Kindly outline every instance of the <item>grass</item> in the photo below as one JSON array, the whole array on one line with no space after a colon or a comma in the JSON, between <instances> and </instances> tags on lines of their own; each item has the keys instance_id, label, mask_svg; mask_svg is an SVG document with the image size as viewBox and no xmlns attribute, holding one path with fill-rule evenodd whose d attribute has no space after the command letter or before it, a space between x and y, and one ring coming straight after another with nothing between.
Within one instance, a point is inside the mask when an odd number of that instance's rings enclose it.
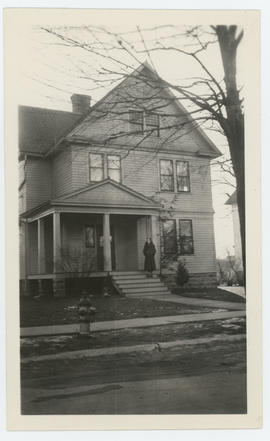
<instances>
[{"instance_id":1,"label":"grass","mask_svg":"<svg viewBox=\"0 0 270 441\"><path fill-rule=\"evenodd\" d=\"M204 299L224 301L241 303L245 303L245 299L240 296L237 295L227 291L220 288L195 289L187 289L183 288L175 288L173 291L175 294L186 297L195 298L200 298Z\"/></svg>"},{"instance_id":2,"label":"grass","mask_svg":"<svg viewBox=\"0 0 270 441\"><path fill-rule=\"evenodd\" d=\"M92 298L93 305L97 310L95 321L107 321L134 318L153 317L206 312L216 311L216 308L210 308L184 305L176 303L155 300L149 299L117 297L118 296L104 297L100 295ZM79 298L74 296L63 298L43 297L36 299L29 297L21 297L20 302L20 327L41 326L78 323L79 319L78 314L78 304Z\"/></svg>"},{"instance_id":3,"label":"grass","mask_svg":"<svg viewBox=\"0 0 270 441\"><path fill-rule=\"evenodd\" d=\"M244 318L235 318L231 319L215 320L204 322L164 325L145 328L133 328L123 330L107 331L93 333L91 337L81 337L78 335L74 335L27 338L21 339L21 357L37 356L77 350L126 346L141 344L157 343L182 339L190 339L206 337L213 337L219 335L224 335L245 334L246 330L246 322Z\"/></svg>"}]
</instances>

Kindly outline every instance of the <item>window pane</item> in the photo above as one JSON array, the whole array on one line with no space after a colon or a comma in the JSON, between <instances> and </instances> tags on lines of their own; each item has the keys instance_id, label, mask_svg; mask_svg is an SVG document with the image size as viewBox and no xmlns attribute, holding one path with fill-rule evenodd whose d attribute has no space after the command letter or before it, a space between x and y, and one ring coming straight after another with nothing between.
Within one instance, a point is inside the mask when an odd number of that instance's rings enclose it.
<instances>
[{"instance_id":1,"label":"window pane","mask_svg":"<svg viewBox=\"0 0 270 441\"><path fill-rule=\"evenodd\" d=\"M131 123L142 124L143 122L143 112L137 111L130 111L129 114L129 119Z\"/></svg>"},{"instance_id":2,"label":"window pane","mask_svg":"<svg viewBox=\"0 0 270 441\"><path fill-rule=\"evenodd\" d=\"M189 191L189 182L188 177L181 177L177 176L177 190L180 191Z\"/></svg>"},{"instance_id":3,"label":"window pane","mask_svg":"<svg viewBox=\"0 0 270 441\"><path fill-rule=\"evenodd\" d=\"M179 222L180 236L180 248L181 254L187 255L194 254L194 243L193 238L192 221L190 220L180 220Z\"/></svg>"},{"instance_id":4,"label":"window pane","mask_svg":"<svg viewBox=\"0 0 270 441\"><path fill-rule=\"evenodd\" d=\"M176 171L178 176L188 176L188 162L186 161L177 161L176 164Z\"/></svg>"},{"instance_id":5,"label":"window pane","mask_svg":"<svg viewBox=\"0 0 270 441\"><path fill-rule=\"evenodd\" d=\"M180 233L182 237L185 236L192 236L192 228L191 221L189 220L180 220Z\"/></svg>"},{"instance_id":6,"label":"window pane","mask_svg":"<svg viewBox=\"0 0 270 441\"><path fill-rule=\"evenodd\" d=\"M146 113L145 118L146 125L148 125L158 127L158 123L159 123L158 119L158 115L156 114L150 113Z\"/></svg>"},{"instance_id":7,"label":"window pane","mask_svg":"<svg viewBox=\"0 0 270 441\"><path fill-rule=\"evenodd\" d=\"M91 153L90 156L90 166L93 167L103 167L102 155L100 154L95 154Z\"/></svg>"},{"instance_id":8,"label":"window pane","mask_svg":"<svg viewBox=\"0 0 270 441\"><path fill-rule=\"evenodd\" d=\"M90 180L93 181L101 181L103 178L103 169L97 168L91 168L90 173Z\"/></svg>"},{"instance_id":9,"label":"window pane","mask_svg":"<svg viewBox=\"0 0 270 441\"><path fill-rule=\"evenodd\" d=\"M189 169L189 163L186 161L176 161L176 165L177 185L177 191L190 191Z\"/></svg>"},{"instance_id":10,"label":"window pane","mask_svg":"<svg viewBox=\"0 0 270 441\"><path fill-rule=\"evenodd\" d=\"M108 158L108 168L111 169L120 169L120 157L115 155L109 155Z\"/></svg>"},{"instance_id":11,"label":"window pane","mask_svg":"<svg viewBox=\"0 0 270 441\"><path fill-rule=\"evenodd\" d=\"M181 239L181 254L184 254L189 255L194 253L193 245L193 241L192 238L188 238L186 237Z\"/></svg>"},{"instance_id":12,"label":"window pane","mask_svg":"<svg viewBox=\"0 0 270 441\"><path fill-rule=\"evenodd\" d=\"M109 169L108 172L108 176L112 179L118 182L122 181L121 180L121 174L119 169Z\"/></svg>"},{"instance_id":13,"label":"window pane","mask_svg":"<svg viewBox=\"0 0 270 441\"><path fill-rule=\"evenodd\" d=\"M174 185L173 178L172 176L162 175L161 178L161 190L166 191L174 191Z\"/></svg>"},{"instance_id":14,"label":"window pane","mask_svg":"<svg viewBox=\"0 0 270 441\"><path fill-rule=\"evenodd\" d=\"M164 249L164 253L167 254L172 254L177 252L176 230L176 224L175 220L165 220L167 221L163 221L163 233Z\"/></svg>"},{"instance_id":15,"label":"window pane","mask_svg":"<svg viewBox=\"0 0 270 441\"><path fill-rule=\"evenodd\" d=\"M173 175L173 162L170 160L161 160L160 163L160 171L162 175Z\"/></svg>"}]
</instances>

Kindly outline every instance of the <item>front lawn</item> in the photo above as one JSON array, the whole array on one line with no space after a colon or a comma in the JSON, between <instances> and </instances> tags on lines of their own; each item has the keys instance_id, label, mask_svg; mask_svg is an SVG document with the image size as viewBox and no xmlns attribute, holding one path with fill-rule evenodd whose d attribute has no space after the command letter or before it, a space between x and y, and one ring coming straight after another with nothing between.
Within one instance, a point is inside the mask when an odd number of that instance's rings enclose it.
<instances>
[{"instance_id":1,"label":"front lawn","mask_svg":"<svg viewBox=\"0 0 270 441\"><path fill-rule=\"evenodd\" d=\"M105 321L135 318L151 317L198 313L215 311L218 309L185 305L169 302L138 298L139 299L113 296L111 297L105 297L96 295L91 299L94 306L97 310L95 321ZM49 297L43 297L36 299L29 297L21 297L20 302L20 326L25 327L78 323L79 319L78 314L78 297L57 298Z\"/></svg>"},{"instance_id":2,"label":"front lawn","mask_svg":"<svg viewBox=\"0 0 270 441\"><path fill-rule=\"evenodd\" d=\"M213 300L225 301L230 302L245 303L245 299L240 296L237 295L227 291L220 288L193 289L187 289L183 287L184 288L174 288L173 293L181 296L193 298L199 298Z\"/></svg>"}]
</instances>

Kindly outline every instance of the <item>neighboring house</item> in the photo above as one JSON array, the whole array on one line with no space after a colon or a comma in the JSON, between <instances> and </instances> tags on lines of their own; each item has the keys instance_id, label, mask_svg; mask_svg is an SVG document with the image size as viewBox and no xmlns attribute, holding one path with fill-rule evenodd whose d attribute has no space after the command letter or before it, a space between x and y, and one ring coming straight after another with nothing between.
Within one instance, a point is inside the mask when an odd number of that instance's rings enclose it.
<instances>
[{"instance_id":1,"label":"neighboring house","mask_svg":"<svg viewBox=\"0 0 270 441\"><path fill-rule=\"evenodd\" d=\"M109 273L142 271L144 267L143 247L146 237L151 236L157 248L156 261L158 271L169 278L172 273L170 263L177 256L185 260L190 276L190 285L208 286L216 284L216 266L210 170L210 161L220 155L219 151L201 129L197 127L169 90L160 89L158 76L145 62L95 105L90 107L90 96L72 94L73 113L23 106L19 107L20 227L20 263L22 281L39 280L39 288L42 292L46 280L52 280L55 294L63 294L65 278L83 274L102 277Z\"/></svg>"},{"instance_id":2,"label":"neighboring house","mask_svg":"<svg viewBox=\"0 0 270 441\"><path fill-rule=\"evenodd\" d=\"M231 207L232 216L233 224L234 246L235 252L235 259L239 261L240 262L242 262L242 250L241 239L240 228L239 213L238 208L236 191L235 190L226 202L226 205L230 205Z\"/></svg>"}]
</instances>

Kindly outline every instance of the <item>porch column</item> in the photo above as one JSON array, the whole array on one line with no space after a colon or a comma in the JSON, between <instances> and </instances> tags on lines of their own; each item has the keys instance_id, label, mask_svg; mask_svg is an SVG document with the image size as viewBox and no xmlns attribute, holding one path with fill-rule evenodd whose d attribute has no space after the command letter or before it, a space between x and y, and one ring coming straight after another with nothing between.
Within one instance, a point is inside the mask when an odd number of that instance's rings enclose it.
<instances>
[{"instance_id":1,"label":"porch column","mask_svg":"<svg viewBox=\"0 0 270 441\"><path fill-rule=\"evenodd\" d=\"M159 249L159 237L158 230L159 226L158 221L158 216L154 215L151 215L150 218L151 232L151 236L152 240L156 247L157 252L156 253L155 259L156 263L156 267L158 270L160 266Z\"/></svg>"},{"instance_id":2,"label":"porch column","mask_svg":"<svg viewBox=\"0 0 270 441\"><path fill-rule=\"evenodd\" d=\"M111 250L110 229L110 216L108 213L104 213L103 216L103 247L104 267L104 271L111 271L112 269L111 254Z\"/></svg>"},{"instance_id":3,"label":"porch column","mask_svg":"<svg viewBox=\"0 0 270 441\"><path fill-rule=\"evenodd\" d=\"M44 218L39 218L38 221L38 273L41 274L45 272L45 245L44 226Z\"/></svg>"},{"instance_id":4,"label":"porch column","mask_svg":"<svg viewBox=\"0 0 270 441\"><path fill-rule=\"evenodd\" d=\"M60 219L60 213L58 212L54 212L53 215L53 272L55 273L59 272L59 263L61 244L61 240Z\"/></svg>"}]
</instances>

